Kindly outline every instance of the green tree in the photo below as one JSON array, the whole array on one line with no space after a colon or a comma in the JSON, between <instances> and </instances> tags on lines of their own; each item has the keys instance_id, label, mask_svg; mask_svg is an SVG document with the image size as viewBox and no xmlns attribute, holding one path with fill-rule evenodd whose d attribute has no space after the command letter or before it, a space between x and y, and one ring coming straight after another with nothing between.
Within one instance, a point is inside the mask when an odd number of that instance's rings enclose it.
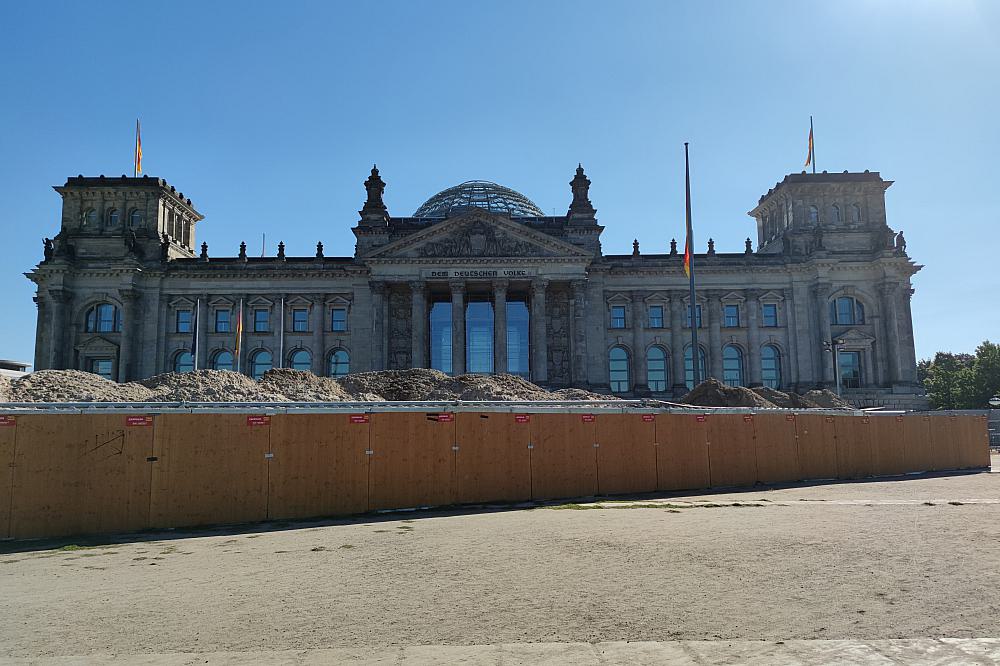
<instances>
[{"instance_id":1,"label":"green tree","mask_svg":"<svg viewBox=\"0 0 1000 666\"><path fill-rule=\"evenodd\" d=\"M932 360L922 360L918 366L918 375L922 378L933 409L983 409L988 407L988 400L995 395L1000 394L1000 346L985 340L976 350L975 355L938 352Z\"/></svg>"}]
</instances>

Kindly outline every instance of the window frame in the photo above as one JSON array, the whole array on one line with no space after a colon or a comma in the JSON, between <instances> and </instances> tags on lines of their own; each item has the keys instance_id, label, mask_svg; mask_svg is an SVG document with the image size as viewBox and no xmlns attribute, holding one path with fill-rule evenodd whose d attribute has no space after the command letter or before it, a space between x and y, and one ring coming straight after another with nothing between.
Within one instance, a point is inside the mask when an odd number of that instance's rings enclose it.
<instances>
[{"instance_id":1,"label":"window frame","mask_svg":"<svg viewBox=\"0 0 1000 666\"><path fill-rule=\"evenodd\" d=\"M235 371L236 365L236 358L234 353L227 349L220 349L213 353L210 362L212 370L222 370ZM228 368L219 368L219 358L225 355L228 355L230 360L228 364Z\"/></svg>"},{"instance_id":2,"label":"window frame","mask_svg":"<svg viewBox=\"0 0 1000 666\"><path fill-rule=\"evenodd\" d=\"M610 311L610 319L609 328L619 330L627 328L627 309L625 305L611 305L609 309ZM620 310L620 316L617 315Z\"/></svg>"},{"instance_id":3,"label":"window frame","mask_svg":"<svg viewBox=\"0 0 1000 666\"><path fill-rule=\"evenodd\" d=\"M702 303L697 303L695 310L695 317L697 321L697 328L699 329L704 328L703 323ZM691 308L689 303L686 311L686 317L685 328L691 328Z\"/></svg>"},{"instance_id":4,"label":"window frame","mask_svg":"<svg viewBox=\"0 0 1000 666\"><path fill-rule=\"evenodd\" d=\"M761 305L761 327L766 328L775 328L780 327L779 312L778 303L774 302L763 302ZM768 308L773 308L774 314L773 323L768 323L768 319L767 312Z\"/></svg>"},{"instance_id":5,"label":"window frame","mask_svg":"<svg viewBox=\"0 0 1000 666\"><path fill-rule=\"evenodd\" d=\"M175 308L174 329L173 333L193 333L193 322L194 318L192 309L184 308ZM184 319L183 315L186 315L186 322Z\"/></svg>"},{"instance_id":6,"label":"window frame","mask_svg":"<svg viewBox=\"0 0 1000 666\"><path fill-rule=\"evenodd\" d=\"M171 366L173 372L181 373L184 372L193 372L195 368L195 360L193 355L190 350L180 350L174 354ZM181 359L186 358L190 359L190 363L181 364Z\"/></svg>"},{"instance_id":7,"label":"window frame","mask_svg":"<svg viewBox=\"0 0 1000 666\"><path fill-rule=\"evenodd\" d=\"M330 327L331 332L347 332L349 329L349 317L348 308L344 306L336 306L331 308L330 317ZM342 322L342 327L338 328L337 326L338 322L337 313L339 312L343 313Z\"/></svg>"},{"instance_id":8,"label":"window frame","mask_svg":"<svg viewBox=\"0 0 1000 666\"><path fill-rule=\"evenodd\" d=\"M856 349L838 349L837 358L837 373L840 378L840 385L842 389L861 389L864 385L863 352ZM849 379L844 376L844 365L842 360L845 355L856 359L856 364L852 364L857 376Z\"/></svg>"},{"instance_id":9,"label":"window frame","mask_svg":"<svg viewBox=\"0 0 1000 666\"><path fill-rule=\"evenodd\" d=\"M268 349L260 348L253 351L250 356L248 366L249 364L249 374L251 378L259 381L267 371L274 368L274 356ZM265 354L269 357L268 365L269 367L258 375L257 373L258 365L261 365L258 360Z\"/></svg>"},{"instance_id":10,"label":"window frame","mask_svg":"<svg viewBox=\"0 0 1000 666\"><path fill-rule=\"evenodd\" d=\"M305 371L311 371L312 367L312 355L310 351L304 348L298 348L291 351L288 357L288 367L291 369ZM297 363L296 358L303 354L305 354L307 360L305 364L306 367L296 367Z\"/></svg>"},{"instance_id":11,"label":"window frame","mask_svg":"<svg viewBox=\"0 0 1000 666\"><path fill-rule=\"evenodd\" d=\"M99 357L95 358L91 358L87 360L87 371L109 380L114 381L114 359L109 357ZM97 364L102 364L107 362L107 374L100 372L96 369Z\"/></svg>"},{"instance_id":12,"label":"window frame","mask_svg":"<svg viewBox=\"0 0 1000 666\"><path fill-rule=\"evenodd\" d=\"M620 394L629 392L631 388L631 379L630 356L628 351L623 345L614 345L608 350L609 386L612 393ZM624 356L624 358L614 358L613 355L620 351ZM615 379L615 373L623 373L624 378ZM616 369L615 364L624 364Z\"/></svg>"},{"instance_id":13,"label":"window frame","mask_svg":"<svg viewBox=\"0 0 1000 666\"><path fill-rule=\"evenodd\" d=\"M659 345L652 345L646 350L647 382L647 386L651 392L666 392L669 388L669 370L668 355L666 349ZM655 359L651 358L654 352L663 355L659 358ZM653 378L653 372L662 374L662 378ZM654 369L654 363L658 364L662 362L662 368Z\"/></svg>"},{"instance_id":14,"label":"window frame","mask_svg":"<svg viewBox=\"0 0 1000 666\"><path fill-rule=\"evenodd\" d=\"M252 308L253 325L252 332L255 333L270 333L270 316L271 312L269 308ZM273 356L272 358L272 365L273 363ZM262 314L262 320L260 317Z\"/></svg>"},{"instance_id":15,"label":"window frame","mask_svg":"<svg viewBox=\"0 0 1000 666\"><path fill-rule=\"evenodd\" d=\"M661 304L657 303L648 305L647 313L649 324L649 328L654 329L660 329L665 328L665 307ZM654 310L658 310L659 314L658 317L654 317Z\"/></svg>"},{"instance_id":16,"label":"window frame","mask_svg":"<svg viewBox=\"0 0 1000 666\"><path fill-rule=\"evenodd\" d=\"M731 386L746 386L746 370L745 355L742 349L738 346L734 344L725 344L722 349L722 355L723 373L722 382ZM735 358L727 357L727 353L731 351L735 353ZM727 365L733 362L737 363L735 370ZM730 380L733 372L737 373L735 382Z\"/></svg>"},{"instance_id":17,"label":"window frame","mask_svg":"<svg viewBox=\"0 0 1000 666\"><path fill-rule=\"evenodd\" d=\"M763 386L777 390L780 390L782 383L782 370L781 351L775 344L765 344L760 348L761 370L761 381ZM773 371L774 375L773 380L768 378L768 374L772 369L767 367L767 364L773 361L774 365ZM765 355L765 350L769 350L773 351L774 357L769 359Z\"/></svg>"},{"instance_id":18,"label":"window frame","mask_svg":"<svg viewBox=\"0 0 1000 666\"><path fill-rule=\"evenodd\" d=\"M232 311L228 308L219 308L214 311L214 333L228 333L232 332L232 328L231 324L232 320ZM220 321L220 315L224 315L225 322ZM219 326L224 323L223 327Z\"/></svg>"},{"instance_id":19,"label":"window frame","mask_svg":"<svg viewBox=\"0 0 1000 666\"><path fill-rule=\"evenodd\" d=\"M335 378L345 376L350 373L350 354L347 349L339 348L331 351L328 356L327 369L328 376ZM344 366L344 372L339 373L337 369L341 362ZM338 357L338 354L343 354L344 358L342 362Z\"/></svg>"},{"instance_id":20,"label":"window frame","mask_svg":"<svg viewBox=\"0 0 1000 666\"><path fill-rule=\"evenodd\" d=\"M741 309L739 303L723 303L723 328L741 328ZM730 317L730 308L735 309L735 314L733 318ZM731 323L732 321L736 323Z\"/></svg>"},{"instance_id":21,"label":"window frame","mask_svg":"<svg viewBox=\"0 0 1000 666\"><path fill-rule=\"evenodd\" d=\"M309 332L309 308L292 308L291 315L291 332L301 333L305 333ZM297 319L301 315L303 319Z\"/></svg>"}]
</instances>

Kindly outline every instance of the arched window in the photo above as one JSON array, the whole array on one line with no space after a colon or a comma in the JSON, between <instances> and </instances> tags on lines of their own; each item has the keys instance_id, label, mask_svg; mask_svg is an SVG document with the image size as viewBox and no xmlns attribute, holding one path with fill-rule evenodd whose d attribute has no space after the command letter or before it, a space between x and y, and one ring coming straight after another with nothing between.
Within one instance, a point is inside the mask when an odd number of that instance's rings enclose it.
<instances>
[{"instance_id":1,"label":"arched window","mask_svg":"<svg viewBox=\"0 0 1000 666\"><path fill-rule=\"evenodd\" d=\"M831 323L837 325L860 325L865 323L865 314L863 304L855 298L847 296L842 296L830 301L830 315Z\"/></svg>"},{"instance_id":2,"label":"arched window","mask_svg":"<svg viewBox=\"0 0 1000 666\"><path fill-rule=\"evenodd\" d=\"M741 350L734 345L726 345L723 349L723 382L732 386L740 386L744 385L744 369L743 354Z\"/></svg>"},{"instance_id":3,"label":"arched window","mask_svg":"<svg viewBox=\"0 0 1000 666\"><path fill-rule=\"evenodd\" d=\"M122 323L118 308L110 303L101 303L89 309L86 314L85 321L85 328L86 332L121 332Z\"/></svg>"},{"instance_id":4,"label":"arched window","mask_svg":"<svg viewBox=\"0 0 1000 666\"><path fill-rule=\"evenodd\" d=\"M329 359L329 376L334 377L340 377L349 374L349 355L347 351L341 349L331 352Z\"/></svg>"},{"instance_id":5,"label":"arched window","mask_svg":"<svg viewBox=\"0 0 1000 666\"><path fill-rule=\"evenodd\" d=\"M175 372L190 372L194 370L194 358L190 351L184 351L177 354L174 359L173 370Z\"/></svg>"},{"instance_id":6,"label":"arched window","mask_svg":"<svg viewBox=\"0 0 1000 666\"><path fill-rule=\"evenodd\" d=\"M629 361L628 352L622 347L616 346L609 349L609 377L611 390L616 393L627 392L629 389L630 378L629 377Z\"/></svg>"},{"instance_id":7,"label":"arched window","mask_svg":"<svg viewBox=\"0 0 1000 666\"><path fill-rule=\"evenodd\" d=\"M814 205L809 206L809 224L819 224L819 209Z\"/></svg>"},{"instance_id":8,"label":"arched window","mask_svg":"<svg viewBox=\"0 0 1000 666\"><path fill-rule=\"evenodd\" d=\"M137 210L133 210L129 217L129 224L132 229L137 228L141 226L142 220L142 216L141 212Z\"/></svg>"},{"instance_id":9,"label":"arched window","mask_svg":"<svg viewBox=\"0 0 1000 666\"><path fill-rule=\"evenodd\" d=\"M831 223L837 224L841 222L841 213L840 208L837 204L833 204L831 208Z\"/></svg>"},{"instance_id":10,"label":"arched window","mask_svg":"<svg viewBox=\"0 0 1000 666\"><path fill-rule=\"evenodd\" d=\"M255 379L260 379L268 370L272 369L273 365L272 354L266 350L257 350L251 357L250 364L251 376Z\"/></svg>"},{"instance_id":11,"label":"arched window","mask_svg":"<svg viewBox=\"0 0 1000 666\"><path fill-rule=\"evenodd\" d=\"M215 370L226 370L230 371L234 370L234 355L225 349L220 351L216 352L212 358L212 368Z\"/></svg>"},{"instance_id":12,"label":"arched window","mask_svg":"<svg viewBox=\"0 0 1000 666\"><path fill-rule=\"evenodd\" d=\"M791 201L788 201L786 205L786 213L785 224L786 228L792 225L793 219L793 205Z\"/></svg>"},{"instance_id":13,"label":"arched window","mask_svg":"<svg viewBox=\"0 0 1000 666\"><path fill-rule=\"evenodd\" d=\"M685 383L689 390L694 388L694 372L692 358L692 350L689 345L685 350ZM707 378L706 369L706 357L705 350L699 346L699 381L703 381Z\"/></svg>"},{"instance_id":14,"label":"arched window","mask_svg":"<svg viewBox=\"0 0 1000 666\"><path fill-rule=\"evenodd\" d=\"M108 214L107 218L109 227L115 227L119 224L120 220L120 214L118 209L111 209Z\"/></svg>"},{"instance_id":15,"label":"arched window","mask_svg":"<svg viewBox=\"0 0 1000 666\"><path fill-rule=\"evenodd\" d=\"M781 363L780 352L774 345L765 345L761 350L761 378L764 386L774 389L779 389L781 384Z\"/></svg>"},{"instance_id":16,"label":"arched window","mask_svg":"<svg viewBox=\"0 0 1000 666\"><path fill-rule=\"evenodd\" d=\"M647 349L647 385L650 390L656 392L662 392L667 390L668 382L666 354L663 348L655 345Z\"/></svg>"},{"instance_id":17,"label":"arched window","mask_svg":"<svg viewBox=\"0 0 1000 666\"><path fill-rule=\"evenodd\" d=\"M861 209L860 205L856 204L852 204L850 210L850 222L856 224L861 222Z\"/></svg>"},{"instance_id":18,"label":"arched window","mask_svg":"<svg viewBox=\"0 0 1000 666\"><path fill-rule=\"evenodd\" d=\"M93 209L89 209L85 211L82 217L82 223L84 228L92 228L96 226L97 218L96 211Z\"/></svg>"},{"instance_id":19,"label":"arched window","mask_svg":"<svg viewBox=\"0 0 1000 666\"><path fill-rule=\"evenodd\" d=\"M298 370L307 371L311 369L311 355L309 351L303 349L299 349L291 353L289 360L289 365L291 369Z\"/></svg>"}]
</instances>

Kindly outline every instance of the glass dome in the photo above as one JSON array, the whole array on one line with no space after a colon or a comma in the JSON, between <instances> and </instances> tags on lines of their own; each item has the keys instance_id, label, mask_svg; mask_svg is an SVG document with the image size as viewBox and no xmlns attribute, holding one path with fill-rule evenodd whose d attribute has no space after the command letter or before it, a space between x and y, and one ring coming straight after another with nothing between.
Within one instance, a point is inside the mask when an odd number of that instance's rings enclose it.
<instances>
[{"instance_id":1,"label":"glass dome","mask_svg":"<svg viewBox=\"0 0 1000 666\"><path fill-rule=\"evenodd\" d=\"M443 190L429 199L417 209L413 216L420 218L444 218L456 211L472 207L477 207L494 212L507 213L513 217L541 217L545 215L538 206L522 194L511 189L488 181L468 181L459 185Z\"/></svg>"}]
</instances>

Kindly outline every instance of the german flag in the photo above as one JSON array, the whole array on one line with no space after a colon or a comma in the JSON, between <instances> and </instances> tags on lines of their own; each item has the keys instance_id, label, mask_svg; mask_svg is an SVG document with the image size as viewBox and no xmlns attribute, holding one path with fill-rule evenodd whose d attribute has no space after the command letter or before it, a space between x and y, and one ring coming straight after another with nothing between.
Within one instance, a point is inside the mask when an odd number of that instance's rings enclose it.
<instances>
[{"instance_id":1,"label":"german flag","mask_svg":"<svg viewBox=\"0 0 1000 666\"><path fill-rule=\"evenodd\" d=\"M685 275L690 278L692 273L693 241L693 232L691 214L690 187L690 180L687 147L685 142L685 186L686 204L685 208L686 226L686 232L683 265Z\"/></svg>"},{"instance_id":2,"label":"german flag","mask_svg":"<svg viewBox=\"0 0 1000 666\"><path fill-rule=\"evenodd\" d=\"M137 176L142 173L142 152L141 143L140 124L139 119L137 119L136 126L136 135L134 157L134 175Z\"/></svg>"},{"instance_id":3,"label":"german flag","mask_svg":"<svg viewBox=\"0 0 1000 666\"><path fill-rule=\"evenodd\" d=\"M814 146L813 123L811 115L810 117L810 128L808 136L808 146L807 159L803 165L807 167L814 162Z\"/></svg>"}]
</instances>

